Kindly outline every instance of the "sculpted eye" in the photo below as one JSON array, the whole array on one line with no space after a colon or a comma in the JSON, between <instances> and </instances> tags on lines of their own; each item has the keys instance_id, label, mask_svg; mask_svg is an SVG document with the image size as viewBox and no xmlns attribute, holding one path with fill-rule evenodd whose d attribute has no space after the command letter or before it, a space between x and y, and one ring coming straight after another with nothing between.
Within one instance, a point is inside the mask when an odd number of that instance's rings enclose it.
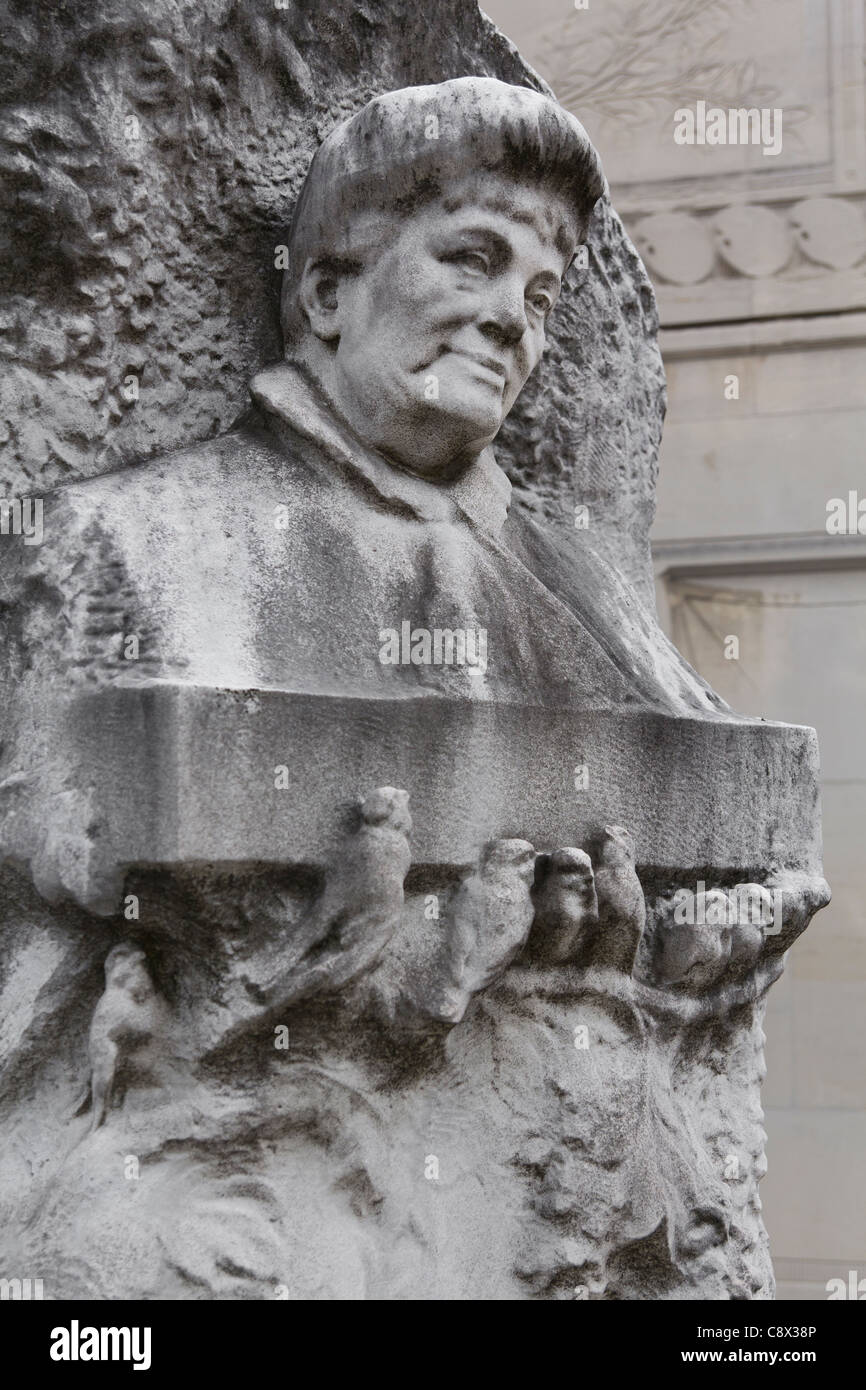
<instances>
[{"instance_id":1,"label":"sculpted eye","mask_svg":"<svg viewBox=\"0 0 866 1390\"><path fill-rule=\"evenodd\" d=\"M547 315L552 309L554 305L554 301L552 295L545 291L536 291L529 297L529 301L533 308L540 314Z\"/></svg>"},{"instance_id":2,"label":"sculpted eye","mask_svg":"<svg viewBox=\"0 0 866 1390\"><path fill-rule=\"evenodd\" d=\"M490 262L488 256L477 250L465 250L454 253L446 258L452 263L457 264L473 273L486 275L490 267Z\"/></svg>"}]
</instances>

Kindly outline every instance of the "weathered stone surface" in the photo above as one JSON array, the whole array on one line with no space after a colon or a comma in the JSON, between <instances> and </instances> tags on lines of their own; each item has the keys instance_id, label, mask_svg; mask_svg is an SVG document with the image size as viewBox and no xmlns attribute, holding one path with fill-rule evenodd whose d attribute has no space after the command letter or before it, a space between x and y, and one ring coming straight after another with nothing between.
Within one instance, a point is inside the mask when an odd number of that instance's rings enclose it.
<instances>
[{"instance_id":1,"label":"weathered stone surface","mask_svg":"<svg viewBox=\"0 0 866 1390\"><path fill-rule=\"evenodd\" d=\"M544 86L470 0L441 0L430 14L394 0L337 0L327 6L247 4L245 0L131 0L120 7L98 1L80 10L39 7L11 13L0 37L0 140L4 234L8 239L0 286L0 351L6 362L0 392L5 430L0 477L4 495L42 494L52 485L127 464L226 430L246 410L251 374L280 355L278 246L285 244L294 203L314 150L329 127L381 91L468 74L490 75L540 89ZM655 337L657 320L650 284L613 210L605 203L597 211L589 242L591 273L572 271L573 291L551 327L551 343L540 374L529 384L500 439L497 456L528 504L570 527L575 503L591 507L596 541L612 549L625 573L648 590L648 542L664 383ZM131 375L139 381L139 399L129 399Z\"/></svg>"},{"instance_id":2,"label":"weathered stone surface","mask_svg":"<svg viewBox=\"0 0 866 1390\"><path fill-rule=\"evenodd\" d=\"M104 10L91 34L111 97L92 112L104 158L59 177L93 98L69 73L63 116L49 95L9 114L13 172L43 217L49 192L80 234L69 238L69 305L90 285L109 356L126 337L148 344L163 372L111 428L101 394L69 424L62 296L35 249L15 260L26 292L52 305L56 337L17 332L12 467L26 489L59 481L58 458L77 479L46 500L42 535L3 536L1 838L5 866L2 1113L13 1143L0 1173L2 1256L62 1297L742 1298L771 1296L773 1282L759 1214L761 1011L786 949L823 902L813 732L734 715L663 639L648 601L646 553L662 395L653 303L642 268L609 207L595 151L470 5L446 5L429 17L355 2L315 20L298 7L253 18L230 5L176 5L116 26ZM150 198L132 227L118 196L143 170L118 154L117 97L129 79L144 110ZM47 445L23 429L37 371L60 372ZM290 251L282 304L287 359L279 364L269 263L283 235ZM59 61L51 13L21 30L22 49ZM322 144L289 235L285 229L309 156L335 118L363 108ZM402 89L470 70L504 77ZM96 195L114 179L110 229ZM563 280L546 358L543 325ZM91 284L105 258L116 278Z\"/></svg>"},{"instance_id":3,"label":"weathered stone surface","mask_svg":"<svg viewBox=\"0 0 866 1390\"><path fill-rule=\"evenodd\" d=\"M65 855L54 854L53 895L110 915L119 907L125 867L139 863L279 864L287 860L324 866L335 849L356 789L392 781L413 788L415 863L469 865L488 839L506 838L519 829L536 844L549 846L594 836L606 824L629 820L642 867L677 871L693 879L704 869L750 875L771 864L816 873L820 868L815 741L813 731L766 723L707 722L643 712L550 709L442 699L379 700L155 683L139 688L83 695L69 701L56 721L43 727L45 759L33 784L6 791L3 832L6 855L27 864L47 890L46 824L62 830ZM683 805L700 806L700 815L678 816ZM584 767L590 783L576 791Z\"/></svg>"}]
</instances>

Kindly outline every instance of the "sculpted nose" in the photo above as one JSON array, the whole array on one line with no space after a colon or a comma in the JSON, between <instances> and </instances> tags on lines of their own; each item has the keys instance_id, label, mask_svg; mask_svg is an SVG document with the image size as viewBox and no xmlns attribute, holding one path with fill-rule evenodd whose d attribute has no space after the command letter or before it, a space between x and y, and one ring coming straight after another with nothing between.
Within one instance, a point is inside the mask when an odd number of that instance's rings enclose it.
<instances>
[{"instance_id":1,"label":"sculpted nose","mask_svg":"<svg viewBox=\"0 0 866 1390\"><path fill-rule=\"evenodd\" d=\"M495 341L504 345L514 345L521 339L527 328L523 284L517 281L503 281L497 284L486 305L481 328L484 333Z\"/></svg>"}]
</instances>

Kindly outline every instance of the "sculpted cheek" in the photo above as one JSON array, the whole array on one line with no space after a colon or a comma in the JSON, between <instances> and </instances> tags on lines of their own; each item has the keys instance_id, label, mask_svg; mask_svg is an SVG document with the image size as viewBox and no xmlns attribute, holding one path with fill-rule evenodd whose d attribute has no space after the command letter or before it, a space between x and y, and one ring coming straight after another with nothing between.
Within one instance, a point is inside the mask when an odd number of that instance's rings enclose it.
<instances>
[{"instance_id":1,"label":"sculpted cheek","mask_svg":"<svg viewBox=\"0 0 866 1390\"><path fill-rule=\"evenodd\" d=\"M545 344L544 336L542 335L521 346L522 350L518 360L524 382L534 369L542 357Z\"/></svg>"},{"instance_id":2,"label":"sculpted cheek","mask_svg":"<svg viewBox=\"0 0 866 1390\"><path fill-rule=\"evenodd\" d=\"M450 309L452 312L460 297L454 286L440 276L426 274L418 276L413 285L415 301L418 308L438 319L444 316Z\"/></svg>"}]
</instances>

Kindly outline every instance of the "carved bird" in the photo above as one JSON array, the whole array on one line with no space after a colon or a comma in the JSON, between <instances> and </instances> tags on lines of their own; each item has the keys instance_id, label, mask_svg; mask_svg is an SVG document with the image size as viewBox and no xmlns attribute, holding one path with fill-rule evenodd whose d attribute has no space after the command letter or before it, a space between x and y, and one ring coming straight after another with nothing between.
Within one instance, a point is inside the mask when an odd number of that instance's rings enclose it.
<instances>
[{"instance_id":1,"label":"carved bird","mask_svg":"<svg viewBox=\"0 0 866 1390\"><path fill-rule=\"evenodd\" d=\"M338 987L355 976L375 966L399 922L404 900L404 881L411 862L409 842L411 823L407 791L385 786L370 793L360 805L360 828L347 838L332 868L328 871L324 892L301 936L308 949L280 992L285 1003L324 987Z\"/></svg>"},{"instance_id":2,"label":"carved bird","mask_svg":"<svg viewBox=\"0 0 866 1390\"><path fill-rule=\"evenodd\" d=\"M156 1007L157 999L143 950L129 943L120 943L109 952L104 965L106 986L94 1012L89 1034L89 1057L91 1068L91 1133L104 1122L110 1102L117 1070L122 1061L150 1039L157 1026Z\"/></svg>"},{"instance_id":3,"label":"carved bird","mask_svg":"<svg viewBox=\"0 0 866 1390\"><path fill-rule=\"evenodd\" d=\"M587 927L596 924L598 907L593 869L589 856L579 848L565 847L557 850L547 859L540 882L534 887L535 917L528 948L534 961L546 965L561 964L575 959Z\"/></svg>"},{"instance_id":4,"label":"carved bird","mask_svg":"<svg viewBox=\"0 0 866 1390\"><path fill-rule=\"evenodd\" d=\"M503 973L525 944L534 914L531 892L535 855L532 845L522 840L499 840L486 847L475 872L461 884L454 902L448 954L446 991L441 1016L455 1022L461 1021L472 995L485 988Z\"/></svg>"},{"instance_id":5,"label":"carved bird","mask_svg":"<svg viewBox=\"0 0 866 1390\"><path fill-rule=\"evenodd\" d=\"M408 809L408 792L390 787L381 787L369 794L361 804L359 829L346 839L339 857L328 875L320 910L321 925L330 933L337 926L341 946L346 949L366 937L370 931L377 931L403 906L404 880L411 862L409 839L412 824Z\"/></svg>"},{"instance_id":6,"label":"carved bird","mask_svg":"<svg viewBox=\"0 0 866 1390\"><path fill-rule=\"evenodd\" d=\"M737 970L753 966L760 953L764 939L764 928L770 928L771 934L775 927L775 905L772 894L760 884L748 883L736 886L729 895L734 904L730 940L730 964Z\"/></svg>"},{"instance_id":7,"label":"carved bird","mask_svg":"<svg viewBox=\"0 0 866 1390\"><path fill-rule=\"evenodd\" d=\"M618 826L607 826L604 831L604 837L595 871L595 886L598 904L598 927L593 949L593 963L631 974L646 921L646 909L643 891L635 867L635 845L628 831Z\"/></svg>"},{"instance_id":8,"label":"carved bird","mask_svg":"<svg viewBox=\"0 0 866 1390\"><path fill-rule=\"evenodd\" d=\"M403 882L411 862L408 792L388 786L375 789L358 805L359 827L344 838L327 870L324 888L319 898L288 930L282 930L278 915L271 943L251 958L225 988L225 1002L234 1019L220 1034L221 1043L251 1025L320 991L337 989L377 965L399 922L404 902ZM265 904L264 911L274 911Z\"/></svg>"},{"instance_id":9,"label":"carved bird","mask_svg":"<svg viewBox=\"0 0 866 1390\"><path fill-rule=\"evenodd\" d=\"M711 889L694 894L694 920L683 923L673 922L664 927L660 936L661 972L667 983L682 982L693 988L702 988L715 983L731 950L731 929L728 924L731 907L728 895L722 889Z\"/></svg>"}]
</instances>

